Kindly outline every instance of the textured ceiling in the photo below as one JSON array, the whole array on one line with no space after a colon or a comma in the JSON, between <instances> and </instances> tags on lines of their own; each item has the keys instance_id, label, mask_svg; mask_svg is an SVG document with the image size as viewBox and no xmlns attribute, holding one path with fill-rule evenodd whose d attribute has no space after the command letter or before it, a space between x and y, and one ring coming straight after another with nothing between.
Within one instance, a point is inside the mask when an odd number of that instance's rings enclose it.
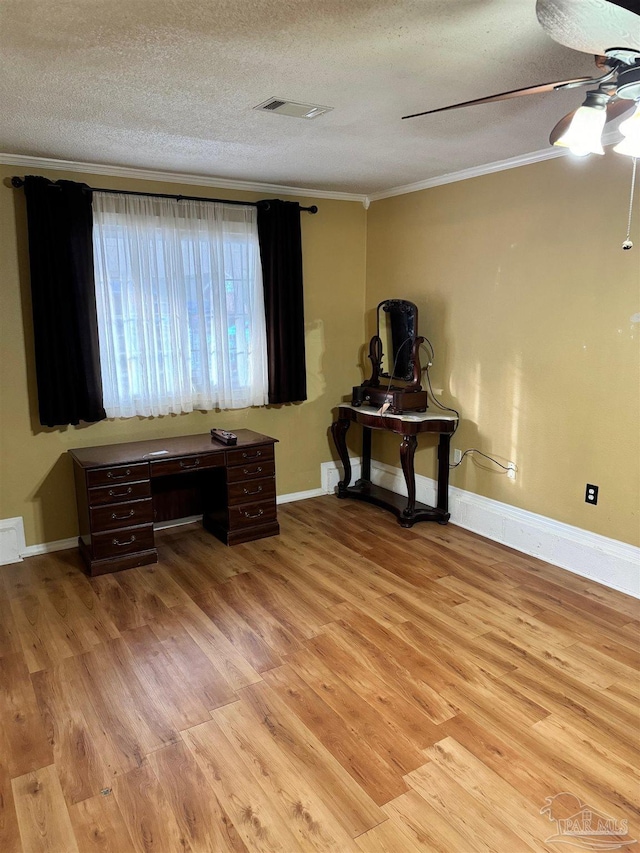
<instances>
[{"instance_id":1,"label":"textured ceiling","mask_svg":"<svg viewBox=\"0 0 640 853\"><path fill-rule=\"evenodd\" d=\"M11 153L350 192L371 193L546 148L550 129L561 116L581 103L581 92L549 93L401 122L401 115L538 83L595 73L592 57L554 43L536 21L535 0L213 0L0 0L0 32L3 72L0 82L0 150ZM335 107L333 111L312 121L253 111L251 107L272 96Z\"/></svg>"}]
</instances>

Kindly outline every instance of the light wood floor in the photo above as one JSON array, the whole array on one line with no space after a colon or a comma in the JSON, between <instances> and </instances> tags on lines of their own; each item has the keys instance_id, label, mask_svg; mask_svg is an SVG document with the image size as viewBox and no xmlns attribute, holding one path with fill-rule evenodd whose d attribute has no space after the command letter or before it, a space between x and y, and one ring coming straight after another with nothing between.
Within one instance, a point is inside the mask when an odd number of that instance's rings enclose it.
<instances>
[{"instance_id":1,"label":"light wood floor","mask_svg":"<svg viewBox=\"0 0 640 853\"><path fill-rule=\"evenodd\" d=\"M88 580L74 550L40 557L0 570L0 852L7 853L94 851L117 853L354 851L360 853L567 851L580 848L547 840L580 803L629 825L619 850L640 850L640 816L638 774L638 601L453 527L426 523L404 532L389 514L363 504L326 497L280 507L282 536L228 549L193 525L159 535L161 563Z\"/></svg>"}]
</instances>

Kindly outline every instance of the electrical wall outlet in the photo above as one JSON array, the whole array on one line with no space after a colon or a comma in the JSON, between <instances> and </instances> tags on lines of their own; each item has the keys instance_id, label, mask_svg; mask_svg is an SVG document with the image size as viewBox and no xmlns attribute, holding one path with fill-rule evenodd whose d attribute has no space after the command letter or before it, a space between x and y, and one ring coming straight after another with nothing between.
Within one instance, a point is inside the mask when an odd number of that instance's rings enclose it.
<instances>
[{"instance_id":1,"label":"electrical wall outlet","mask_svg":"<svg viewBox=\"0 0 640 853\"><path fill-rule=\"evenodd\" d=\"M507 477L512 480L516 480L517 469L515 463L508 463L507 472Z\"/></svg>"},{"instance_id":2,"label":"electrical wall outlet","mask_svg":"<svg viewBox=\"0 0 640 853\"><path fill-rule=\"evenodd\" d=\"M459 464L462 458L462 451L459 449L453 449L453 464Z\"/></svg>"},{"instance_id":3,"label":"electrical wall outlet","mask_svg":"<svg viewBox=\"0 0 640 853\"><path fill-rule=\"evenodd\" d=\"M587 484L586 487L585 498L585 502L590 503L588 504L596 505L598 501L598 495L599 487L591 484Z\"/></svg>"}]
</instances>

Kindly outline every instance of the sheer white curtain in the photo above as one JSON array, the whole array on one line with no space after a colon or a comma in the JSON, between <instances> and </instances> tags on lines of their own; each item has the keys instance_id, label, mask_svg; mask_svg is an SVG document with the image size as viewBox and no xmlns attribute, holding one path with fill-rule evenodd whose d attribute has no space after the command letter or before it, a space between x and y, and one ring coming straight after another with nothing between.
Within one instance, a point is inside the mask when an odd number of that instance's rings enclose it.
<instances>
[{"instance_id":1,"label":"sheer white curtain","mask_svg":"<svg viewBox=\"0 0 640 853\"><path fill-rule=\"evenodd\" d=\"M267 404L268 387L264 303L255 207L96 192L93 197L94 226L93 231L96 290L104 406L108 417L148 416L220 408L238 408Z\"/></svg>"}]
</instances>

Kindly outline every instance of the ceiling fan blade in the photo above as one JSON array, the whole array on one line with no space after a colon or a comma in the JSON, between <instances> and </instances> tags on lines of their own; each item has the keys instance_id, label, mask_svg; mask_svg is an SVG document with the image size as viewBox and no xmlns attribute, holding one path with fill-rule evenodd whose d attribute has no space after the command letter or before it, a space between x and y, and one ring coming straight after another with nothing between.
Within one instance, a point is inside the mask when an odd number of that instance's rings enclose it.
<instances>
[{"instance_id":1,"label":"ceiling fan blade","mask_svg":"<svg viewBox=\"0 0 640 853\"><path fill-rule=\"evenodd\" d=\"M549 36L557 42L573 49L593 54L603 54L606 49L617 46L640 50L640 6L636 0L588 0L537 0L536 12L539 23Z\"/></svg>"},{"instance_id":2,"label":"ceiling fan blade","mask_svg":"<svg viewBox=\"0 0 640 853\"><path fill-rule=\"evenodd\" d=\"M522 96L547 92L552 91L557 87L573 83L586 83L591 81L595 78L587 77L583 77L562 81L558 81L520 89L512 90L502 93L490 96L435 109L404 116L401 118L406 119L469 106L495 102L514 98Z\"/></svg>"},{"instance_id":3,"label":"ceiling fan blade","mask_svg":"<svg viewBox=\"0 0 640 853\"><path fill-rule=\"evenodd\" d=\"M607 123L619 118L634 109L635 105L633 101L626 99L613 100L608 104L606 109L607 115L606 121ZM551 132L549 139L550 144L554 145L557 140L563 135L568 128L577 110L577 109L566 115L556 124Z\"/></svg>"},{"instance_id":4,"label":"ceiling fan blade","mask_svg":"<svg viewBox=\"0 0 640 853\"><path fill-rule=\"evenodd\" d=\"M639 14L639 5L637 0L608 0L608 2L627 10L635 14Z\"/></svg>"}]
</instances>

